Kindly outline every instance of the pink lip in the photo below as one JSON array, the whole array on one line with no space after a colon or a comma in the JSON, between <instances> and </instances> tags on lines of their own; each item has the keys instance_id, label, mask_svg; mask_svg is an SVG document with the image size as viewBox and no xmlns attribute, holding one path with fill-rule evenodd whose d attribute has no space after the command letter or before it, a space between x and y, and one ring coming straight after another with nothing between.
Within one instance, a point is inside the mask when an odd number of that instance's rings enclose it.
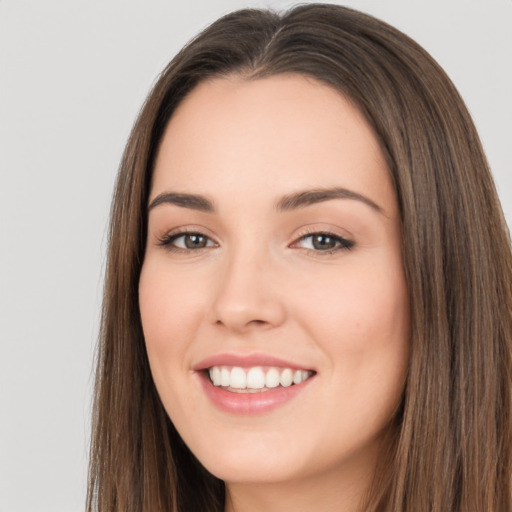
<instances>
[{"instance_id":1,"label":"pink lip","mask_svg":"<svg viewBox=\"0 0 512 512\"><path fill-rule=\"evenodd\" d=\"M312 369L295 363L264 354L246 354L248 355L224 353L226 354L219 354L206 358L193 366L193 370L198 371L207 369L213 366L235 366L245 368L255 366L271 366L295 369L311 370Z\"/></svg>"},{"instance_id":2,"label":"pink lip","mask_svg":"<svg viewBox=\"0 0 512 512\"><path fill-rule=\"evenodd\" d=\"M207 375L207 369L213 366L235 366L245 368L256 366L268 367L269 366L296 369L313 370L302 365L264 354L231 354L227 353L212 356L205 359L193 366L199 377L202 386L207 396L216 407L225 412L241 415L248 415L259 414L271 411L289 402L302 392L314 380L315 375L300 384L287 387L278 387L270 390L254 393L239 393L228 391L220 387L214 386Z\"/></svg>"},{"instance_id":3,"label":"pink lip","mask_svg":"<svg viewBox=\"0 0 512 512\"><path fill-rule=\"evenodd\" d=\"M315 377L314 375L300 384L287 387L280 387L269 390L256 393L241 393L231 392L219 387L214 386L204 371L198 373L203 388L207 396L216 407L225 412L241 415L254 415L269 412L285 404L293 399L303 391Z\"/></svg>"}]
</instances>

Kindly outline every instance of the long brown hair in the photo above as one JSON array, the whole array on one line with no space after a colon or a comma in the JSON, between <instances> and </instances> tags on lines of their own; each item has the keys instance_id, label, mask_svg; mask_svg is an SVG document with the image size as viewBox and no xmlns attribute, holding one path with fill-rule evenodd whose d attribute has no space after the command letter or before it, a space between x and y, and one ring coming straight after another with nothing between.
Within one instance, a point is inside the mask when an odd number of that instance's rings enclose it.
<instances>
[{"instance_id":1,"label":"long brown hair","mask_svg":"<svg viewBox=\"0 0 512 512\"><path fill-rule=\"evenodd\" d=\"M100 341L98 353L87 510L106 512L188 512L224 510L224 484L206 471L181 440L163 408L153 384L146 355L138 304L138 281L144 256L148 195L154 159L162 134L177 105L198 83L212 77L237 74L249 80L288 72L312 77L335 88L359 106L379 138L396 190L402 221L404 263L411 304L411 352L409 370L401 406L394 419L391 446L384 462L386 471L377 472L367 503L367 511L409 511L492 512L512 510L511 495L512 460L511 429L512 260L509 236L482 147L470 117L457 91L438 64L411 39L388 25L360 12L333 5L311 4L295 8L281 15L270 11L242 10L219 19L193 40L168 64L148 97L133 128L120 167L112 207Z\"/></svg>"}]
</instances>

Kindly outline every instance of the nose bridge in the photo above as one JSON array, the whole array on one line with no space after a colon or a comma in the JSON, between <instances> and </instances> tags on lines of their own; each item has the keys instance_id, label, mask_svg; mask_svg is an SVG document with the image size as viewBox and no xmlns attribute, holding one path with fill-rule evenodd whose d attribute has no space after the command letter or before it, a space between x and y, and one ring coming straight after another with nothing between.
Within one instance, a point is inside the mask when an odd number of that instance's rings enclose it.
<instances>
[{"instance_id":1,"label":"nose bridge","mask_svg":"<svg viewBox=\"0 0 512 512\"><path fill-rule=\"evenodd\" d=\"M284 321L285 309L276 283L276 266L269 249L264 244L257 244L254 240L239 241L226 253L223 263L223 268L219 275L218 285L213 304L213 321L235 331L242 332L251 328L274 327L279 325Z\"/></svg>"}]
</instances>

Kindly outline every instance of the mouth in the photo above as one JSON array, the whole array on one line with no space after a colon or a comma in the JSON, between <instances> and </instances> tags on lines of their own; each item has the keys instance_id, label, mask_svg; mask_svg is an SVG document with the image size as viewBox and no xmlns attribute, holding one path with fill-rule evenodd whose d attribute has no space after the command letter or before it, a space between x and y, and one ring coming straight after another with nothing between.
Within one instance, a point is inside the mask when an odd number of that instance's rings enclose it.
<instances>
[{"instance_id":1,"label":"mouth","mask_svg":"<svg viewBox=\"0 0 512 512\"><path fill-rule=\"evenodd\" d=\"M212 384L227 391L237 393L255 393L271 391L277 388L287 388L292 386L296 386L306 381L316 373L311 370L272 366L268 367L258 366L249 367L229 366L220 366L216 365L204 370L207 376Z\"/></svg>"},{"instance_id":2,"label":"mouth","mask_svg":"<svg viewBox=\"0 0 512 512\"><path fill-rule=\"evenodd\" d=\"M238 415L254 415L265 414L282 407L289 402L295 402L298 396L303 395L315 379L317 372L311 368L303 367L299 364L263 354L218 354L202 361L193 367L207 397L216 408L226 413Z\"/></svg>"}]
</instances>

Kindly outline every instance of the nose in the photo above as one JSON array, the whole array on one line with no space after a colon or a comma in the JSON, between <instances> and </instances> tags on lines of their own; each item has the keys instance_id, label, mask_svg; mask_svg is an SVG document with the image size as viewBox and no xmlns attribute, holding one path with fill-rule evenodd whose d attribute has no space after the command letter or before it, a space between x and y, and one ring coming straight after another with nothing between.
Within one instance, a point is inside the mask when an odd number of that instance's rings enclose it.
<instances>
[{"instance_id":1,"label":"nose","mask_svg":"<svg viewBox=\"0 0 512 512\"><path fill-rule=\"evenodd\" d=\"M253 252L249 254L240 251L224 261L224 266L218 277L218 284L212 307L212 318L214 323L236 333L242 334L254 330L268 329L280 326L285 321L286 311L277 271L269 255L256 254Z\"/></svg>"}]
</instances>

